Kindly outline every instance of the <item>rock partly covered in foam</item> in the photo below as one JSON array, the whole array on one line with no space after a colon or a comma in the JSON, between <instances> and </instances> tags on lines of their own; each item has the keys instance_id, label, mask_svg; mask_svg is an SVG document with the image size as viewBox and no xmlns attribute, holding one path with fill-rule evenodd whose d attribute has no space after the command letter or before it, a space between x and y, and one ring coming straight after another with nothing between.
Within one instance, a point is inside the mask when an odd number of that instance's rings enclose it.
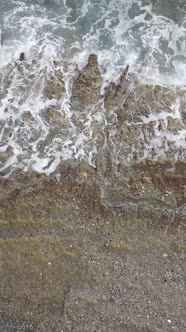
<instances>
[{"instance_id":1,"label":"rock partly covered in foam","mask_svg":"<svg viewBox=\"0 0 186 332\"><path fill-rule=\"evenodd\" d=\"M32 118L32 114L28 111L21 114L21 118L16 120L16 125L20 126L19 138L27 123L31 132L29 140L25 134L24 150L28 147L30 156L32 152L31 139L35 136L37 140L37 148L33 143L34 149L38 148L39 156L44 159L50 151L49 165L55 160L55 151L60 157L60 151L65 151L65 159L86 159L105 178L112 179L110 172L115 176L121 165L126 164L130 167L137 163L147 160L158 161L158 159L165 160L169 159L173 161L186 158L185 143L185 92L175 89L156 86L148 86L140 83L126 71L122 73L117 84L112 82L104 84L96 55L90 55L88 62L81 72L75 71L71 78L71 93L66 91L68 75L68 68L62 71L68 64L63 65L54 63L54 70L52 76L43 72L41 87L44 81L43 99L46 107L39 111L39 117L45 124L42 141L38 139L40 127L36 117ZM25 62L23 60L21 76L29 74L28 66L24 70ZM9 132L6 128L3 138L8 142ZM63 110L63 103L66 97L67 108ZM6 159L3 152L3 167ZM31 65L37 67L36 61ZM49 168L46 164L43 171ZM20 138L17 143L22 144ZM5 167L2 171L6 173ZM56 150L52 150L54 145ZM103 86L106 86L104 91Z\"/></svg>"},{"instance_id":2,"label":"rock partly covered in foam","mask_svg":"<svg viewBox=\"0 0 186 332\"><path fill-rule=\"evenodd\" d=\"M44 139L40 142L43 146L43 150L52 152L52 141L55 137L55 125L57 138L61 147L65 143L65 157L84 159L86 155L91 165L95 165L100 153L104 153L105 147L109 150L113 163L118 164L122 161L133 162L150 158L154 160L161 158L185 159L185 103L186 97L185 92L177 89L144 85L139 82L126 71L122 73L117 84L112 82L104 82L98 64L96 55L90 55L88 62L81 72L69 65L54 61L53 69L50 73L44 70L40 72L36 59L30 64L22 60L18 67L12 68L12 80L23 82L12 87L8 68L3 75L7 78L5 88L2 93L3 98L7 91L13 89L14 96L11 100L13 112L13 122L11 112L5 106L4 113L7 126L2 135L2 140L13 148L11 138L7 135L10 131L14 133L14 138L20 147L35 152L36 148L33 141L40 134ZM29 94L31 90L33 94L32 98L37 99L39 109L29 110L34 106ZM2 118L1 127L5 126L5 122ZM66 143L64 140L64 123L66 132L65 131ZM30 139L26 139L29 131ZM51 134L51 124L54 132ZM30 112L31 118L26 116ZM29 129L25 132L26 125ZM18 103L16 97L20 99ZM46 114L51 114L51 118ZM30 121L32 117L35 121ZM19 127L19 131L15 128Z\"/></svg>"},{"instance_id":3,"label":"rock partly covered in foam","mask_svg":"<svg viewBox=\"0 0 186 332\"><path fill-rule=\"evenodd\" d=\"M98 67L97 59L96 55L91 54L89 58L87 64L82 71L75 80L73 84L71 100L72 108L79 110L83 110L89 107L93 106L99 102L100 96L103 80Z\"/></svg>"},{"instance_id":4,"label":"rock partly covered in foam","mask_svg":"<svg viewBox=\"0 0 186 332\"><path fill-rule=\"evenodd\" d=\"M52 76L52 77L47 78L47 79L44 86L44 96L45 96L49 99L55 99L60 100L63 96L65 92L64 82L63 79L63 75L61 71L62 70L55 70Z\"/></svg>"}]
</instances>

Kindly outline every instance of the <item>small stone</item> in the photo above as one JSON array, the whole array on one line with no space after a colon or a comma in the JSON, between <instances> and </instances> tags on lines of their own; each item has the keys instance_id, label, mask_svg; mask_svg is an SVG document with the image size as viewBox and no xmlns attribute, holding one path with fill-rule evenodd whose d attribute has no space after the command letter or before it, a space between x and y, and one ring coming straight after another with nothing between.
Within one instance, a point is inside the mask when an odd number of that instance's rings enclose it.
<instances>
[{"instance_id":1,"label":"small stone","mask_svg":"<svg viewBox=\"0 0 186 332\"><path fill-rule=\"evenodd\" d=\"M30 111L27 111L23 113L21 117L23 121L27 122L31 122L35 120L34 119Z\"/></svg>"}]
</instances>

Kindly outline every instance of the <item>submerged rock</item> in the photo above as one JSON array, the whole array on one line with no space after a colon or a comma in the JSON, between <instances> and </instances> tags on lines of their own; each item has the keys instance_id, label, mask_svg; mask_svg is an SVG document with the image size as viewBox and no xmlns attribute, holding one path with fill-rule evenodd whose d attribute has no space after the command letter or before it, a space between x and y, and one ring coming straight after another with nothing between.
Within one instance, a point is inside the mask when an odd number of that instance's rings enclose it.
<instances>
[{"instance_id":1,"label":"submerged rock","mask_svg":"<svg viewBox=\"0 0 186 332\"><path fill-rule=\"evenodd\" d=\"M129 91L130 83L130 78L127 78L127 75L128 67L120 76L119 82L117 84L113 82L110 83L105 90L104 99L104 105L107 111L108 110L115 108L121 108L127 98L130 90Z\"/></svg>"},{"instance_id":2,"label":"submerged rock","mask_svg":"<svg viewBox=\"0 0 186 332\"><path fill-rule=\"evenodd\" d=\"M14 153L13 154L13 150L11 146L8 146L4 152L0 152L0 167L3 168L6 164L8 162L9 158L13 157ZM6 172L5 173L6 175Z\"/></svg>"},{"instance_id":3,"label":"submerged rock","mask_svg":"<svg viewBox=\"0 0 186 332\"><path fill-rule=\"evenodd\" d=\"M60 69L56 70L55 69L53 76L49 78L47 78L44 86L44 96L48 98L49 99L53 99L60 100L63 96L65 91L65 87L63 79L63 75Z\"/></svg>"},{"instance_id":4,"label":"submerged rock","mask_svg":"<svg viewBox=\"0 0 186 332\"><path fill-rule=\"evenodd\" d=\"M54 126L58 126L62 129L67 129L68 127L67 121L66 120L59 111L57 111L54 107L52 108L47 108L42 111L42 116L49 125Z\"/></svg>"},{"instance_id":5,"label":"submerged rock","mask_svg":"<svg viewBox=\"0 0 186 332\"><path fill-rule=\"evenodd\" d=\"M26 122L30 122L34 121L34 119L30 111L27 111L23 113L21 119Z\"/></svg>"}]
</instances>

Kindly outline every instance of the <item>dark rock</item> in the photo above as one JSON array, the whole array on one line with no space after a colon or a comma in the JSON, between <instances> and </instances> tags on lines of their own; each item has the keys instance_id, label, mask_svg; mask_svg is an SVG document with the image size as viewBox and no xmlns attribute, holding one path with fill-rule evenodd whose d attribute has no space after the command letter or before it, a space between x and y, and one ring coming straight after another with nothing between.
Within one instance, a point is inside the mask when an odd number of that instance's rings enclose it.
<instances>
[{"instance_id":1,"label":"dark rock","mask_svg":"<svg viewBox=\"0 0 186 332\"><path fill-rule=\"evenodd\" d=\"M25 54L23 52L20 54L19 61L25 61Z\"/></svg>"}]
</instances>

